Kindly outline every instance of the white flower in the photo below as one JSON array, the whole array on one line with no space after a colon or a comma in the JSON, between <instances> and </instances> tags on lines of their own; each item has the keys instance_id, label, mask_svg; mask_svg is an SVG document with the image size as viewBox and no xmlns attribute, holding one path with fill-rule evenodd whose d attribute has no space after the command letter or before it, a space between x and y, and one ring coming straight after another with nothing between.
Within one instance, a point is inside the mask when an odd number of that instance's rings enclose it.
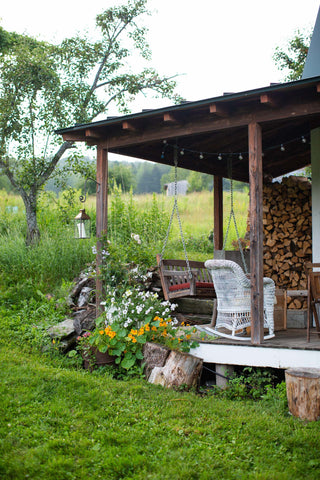
<instances>
[{"instance_id":1,"label":"white flower","mask_svg":"<svg viewBox=\"0 0 320 480\"><path fill-rule=\"evenodd\" d=\"M93 246L92 247L92 252L95 256L97 254L97 250L95 245Z\"/></svg>"},{"instance_id":2,"label":"white flower","mask_svg":"<svg viewBox=\"0 0 320 480\"><path fill-rule=\"evenodd\" d=\"M131 238L137 242L139 244L141 244L141 240L138 234L133 234L132 232L131 237Z\"/></svg>"}]
</instances>

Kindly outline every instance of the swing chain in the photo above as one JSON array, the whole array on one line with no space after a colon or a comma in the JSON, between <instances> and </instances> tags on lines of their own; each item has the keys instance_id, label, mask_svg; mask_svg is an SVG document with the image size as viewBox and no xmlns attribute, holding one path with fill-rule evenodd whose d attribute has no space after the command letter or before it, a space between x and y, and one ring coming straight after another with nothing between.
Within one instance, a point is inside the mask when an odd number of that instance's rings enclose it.
<instances>
[{"instance_id":1,"label":"swing chain","mask_svg":"<svg viewBox=\"0 0 320 480\"><path fill-rule=\"evenodd\" d=\"M164 254L165 249L167 245L168 240L172 224L174 213L176 211L179 227L180 234L184 252L186 263L189 278L192 279L192 274L187 253L185 242L183 234L182 225L178 207L177 198L178 195L177 190L177 171L178 167L177 152L177 145L174 150L174 166L175 170L174 185L174 203L169 222L164 243L160 257L160 262L162 261Z\"/></svg>"},{"instance_id":2,"label":"swing chain","mask_svg":"<svg viewBox=\"0 0 320 480\"><path fill-rule=\"evenodd\" d=\"M230 212L227 228L224 240L223 246L223 250L225 250L226 244L228 237L231 221L232 218L234 223L240 254L244 269L246 274L248 274L248 271L244 255L243 248L241 242L234 211L234 205L233 188L232 165L232 160L228 159L228 172L230 180L230 205L231 203Z\"/></svg>"}]
</instances>

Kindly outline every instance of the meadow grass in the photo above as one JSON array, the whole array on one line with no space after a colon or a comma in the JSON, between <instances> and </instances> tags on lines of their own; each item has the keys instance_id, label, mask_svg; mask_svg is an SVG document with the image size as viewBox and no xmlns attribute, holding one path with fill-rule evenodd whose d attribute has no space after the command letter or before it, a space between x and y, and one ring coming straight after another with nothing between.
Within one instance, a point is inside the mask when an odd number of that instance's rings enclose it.
<instances>
[{"instance_id":1,"label":"meadow grass","mask_svg":"<svg viewBox=\"0 0 320 480\"><path fill-rule=\"evenodd\" d=\"M3 199L0 194L0 315L2 332L0 339L0 477L9 480L31 478L35 480L98 479L119 480L262 479L317 479L320 474L318 447L320 439L319 423L305 423L289 416L284 401L273 392L265 400L231 400L204 393L168 390L149 384L140 378L123 381L114 379L108 369L90 373L81 369L79 357L62 356L54 348L47 333L48 326L59 322L67 313L63 302L68 292L68 283L94 258L91 249L96 239L80 242L73 239L72 218L77 212L76 206L42 200L39 216L39 223L42 235L40 243L32 249L25 246L23 208L17 197ZM124 261L134 257L154 262L154 254L161 245L173 199L161 195L156 198L146 195L137 197L121 197L113 207L118 209L114 219L118 231L115 240ZM212 193L204 192L179 198L179 206L190 258L210 258L212 245L207 238L212 228ZM247 195L236 192L235 205L237 217L242 223L240 235L244 236L247 214ZM179 257L180 245L176 224L167 250L172 257ZM128 240L132 232L141 234L142 245ZM89 198L86 207L94 220L94 198ZM17 205L20 210L16 213L4 207ZM228 210L228 194L225 195L226 215ZM44 295L53 291L57 292L55 297ZM142 227L138 233L131 230Z\"/></svg>"},{"instance_id":2,"label":"meadow grass","mask_svg":"<svg viewBox=\"0 0 320 480\"><path fill-rule=\"evenodd\" d=\"M320 462L318 452L320 437L319 422L305 423L289 416L285 410L276 403L270 405L263 401L254 402L250 400L234 401L208 395L200 396L195 392L175 391L152 385L141 379L122 381L113 379L107 371L91 373L66 367L59 358L45 357L8 344L1 346L0 395L1 414L0 429L0 476L8 480L18 480L27 478L53 480L62 479L154 480L265 479L318 479L320 474Z\"/></svg>"}]
</instances>

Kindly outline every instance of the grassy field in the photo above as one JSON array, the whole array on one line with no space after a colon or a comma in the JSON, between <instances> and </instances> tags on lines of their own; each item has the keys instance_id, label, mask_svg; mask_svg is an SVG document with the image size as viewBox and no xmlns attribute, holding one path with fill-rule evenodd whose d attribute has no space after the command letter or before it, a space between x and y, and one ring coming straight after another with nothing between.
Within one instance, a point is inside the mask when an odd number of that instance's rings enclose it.
<instances>
[{"instance_id":1,"label":"grassy field","mask_svg":"<svg viewBox=\"0 0 320 480\"><path fill-rule=\"evenodd\" d=\"M86 371L69 368L59 359L28 352L11 344L1 345L0 408L1 412L0 431L0 477L7 480L18 480L28 478L35 480L95 479L124 480L256 479L267 480L318 479L320 474L319 444L320 440L319 422L305 423L289 416L283 403L275 397L268 401L232 400L188 392L167 390L138 379L125 381L115 380L106 373L91 374Z\"/></svg>"},{"instance_id":2,"label":"grassy field","mask_svg":"<svg viewBox=\"0 0 320 480\"><path fill-rule=\"evenodd\" d=\"M256 393L254 401L245 397L243 384L236 379L234 386L218 395L206 390L188 392L167 390L148 384L141 378L115 379L109 369L90 373L82 369L80 356L62 356L52 344L47 332L48 327L59 322L69 314L66 302L72 279L95 259L91 249L95 242L94 236L88 241L74 241L72 221L80 206L70 197L51 200L44 196L39 203L39 223L42 235L39 244L33 248L25 247L25 222L20 198L2 194L0 198L0 363L0 478L11 480L34 479L59 480L106 479L110 480L271 479L318 479L320 475L319 445L320 441L320 422L306 423L289 416L283 386L278 389L269 388L264 395ZM154 263L156 254L161 248L173 200L164 196L110 197L110 217L109 232L116 266L134 259L147 265ZM204 192L179 198L179 205L189 257L196 259L210 258L213 248L207 237L212 229L212 193ZM248 202L248 194L235 193L235 208L241 237L245 234ZM168 256L183 257L176 221L167 251ZM85 206L95 223L94 197ZM132 233L140 234L141 245L131 238ZM226 193L225 216L229 211L228 197ZM231 231L229 246L234 237Z\"/></svg>"}]
</instances>

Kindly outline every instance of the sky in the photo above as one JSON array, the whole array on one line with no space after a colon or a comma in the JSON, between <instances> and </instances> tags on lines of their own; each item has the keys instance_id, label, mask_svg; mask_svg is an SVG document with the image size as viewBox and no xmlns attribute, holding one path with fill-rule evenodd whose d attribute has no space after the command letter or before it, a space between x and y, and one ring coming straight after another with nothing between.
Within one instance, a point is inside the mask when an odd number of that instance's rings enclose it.
<instances>
[{"instance_id":1,"label":"sky","mask_svg":"<svg viewBox=\"0 0 320 480\"><path fill-rule=\"evenodd\" d=\"M147 36L152 53L152 65L162 75L170 76L178 74L177 80L177 92L188 101L199 100L219 96L226 92L239 92L267 86L271 83L283 81L283 74L276 67L272 57L277 46L285 47L296 31L312 30L316 21L320 0L314 0L241 0L148 0L148 6L153 15L147 17L147 24L149 31ZM7 30L34 36L40 40L56 42L82 31L94 32L95 18L97 14L112 6L124 3L120 0L56 0L52 2L45 2L37 0L15 0L10 2L2 2L0 9L0 25ZM156 108L169 105L173 102L169 100L157 100L141 96L132 106L133 113L149 108ZM116 115L117 111L110 111L109 114Z\"/></svg>"},{"instance_id":2,"label":"sky","mask_svg":"<svg viewBox=\"0 0 320 480\"><path fill-rule=\"evenodd\" d=\"M226 92L238 92L266 86L283 79L283 75L275 66L272 57L276 46L284 46L297 29L313 28L319 7L319 0L247 0L149 0L148 5L153 14L147 20L149 29L148 38L153 55L152 64L161 74L172 75L177 74L178 92L189 101L219 96ZM50 41L57 41L83 30L94 31L95 16L107 8L123 2L119 0L94 0L90 2L79 0L56 0L52 2L45 2L37 0L16 0L9 2L2 2L0 9L0 24L4 29L27 34ZM157 108L156 102L150 104L150 99L144 99L141 108Z\"/></svg>"}]
</instances>

